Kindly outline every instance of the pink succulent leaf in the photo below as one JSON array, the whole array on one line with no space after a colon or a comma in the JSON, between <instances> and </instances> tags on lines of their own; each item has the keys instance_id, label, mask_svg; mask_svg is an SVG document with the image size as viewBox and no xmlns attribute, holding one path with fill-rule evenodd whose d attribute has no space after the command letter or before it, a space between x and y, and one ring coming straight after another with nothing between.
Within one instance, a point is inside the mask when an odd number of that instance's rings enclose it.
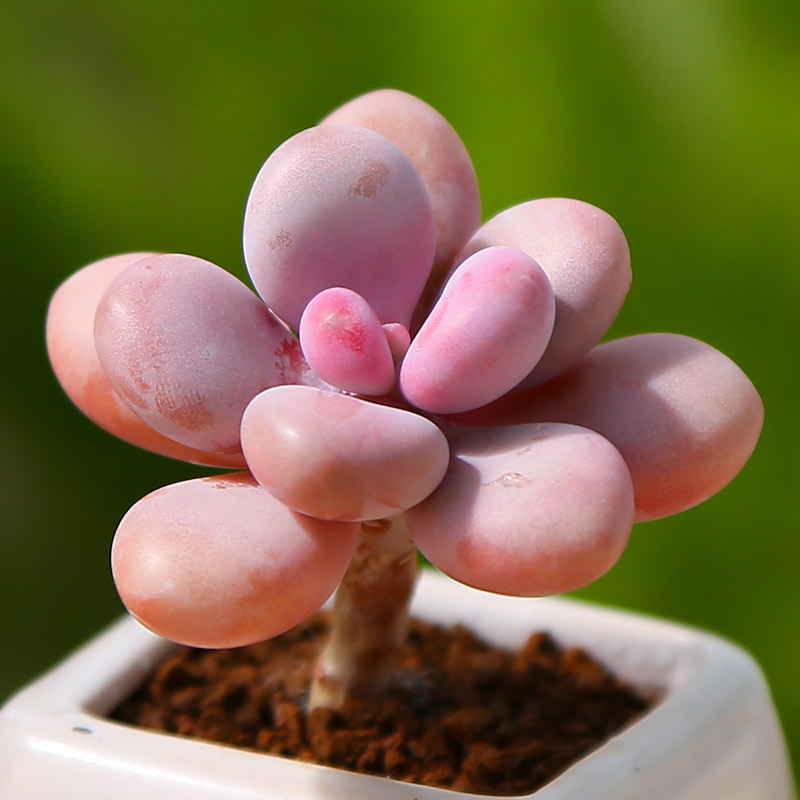
<instances>
[{"instance_id":1,"label":"pink succulent leaf","mask_svg":"<svg viewBox=\"0 0 800 800\"><path fill-rule=\"evenodd\" d=\"M139 417L112 386L98 358L94 338L94 321L97 305L111 282L128 267L154 254L150 253L127 253L99 260L82 268L65 280L53 295L48 309L46 335L48 353L54 371L65 392L78 408L96 424L123 440L159 454L194 463L223 467L241 467L245 464L241 454L220 454L192 448L177 442L159 433Z\"/></svg>"},{"instance_id":2,"label":"pink succulent leaf","mask_svg":"<svg viewBox=\"0 0 800 800\"><path fill-rule=\"evenodd\" d=\"M399 323L387 323L382 326L383 328L394 364L400 363L407 352L411 341L411 337L408 328Z\"/></svg>"},{"instance_id":3,"label":"pink succulent leaf","mask_svg":"<svg viewBox=\"0 0 800 800\"><path fill-rule=\"evenodd\" d=\"M248 406L242 422L241 440L248 466L261 485L279 500L297 511L324 519L357 520L377 519L396 514L418 503L435 489L447 469L449 455L446 438L434 423L415 413L350 396L303 386L287 386L270 389L257 396Z\"/></svg>"},{"instance_id":4,"label":"pink succulent leaf","mask_svg":"<svg viewBox=\"0 0 800 800\"><path fill-rule=\"evenodd\" d=\"M601 433L618 448L630 470L635 488L637 520L654 519L674 514L698 504L722 489L741 470L755 447L763 422L763 407L758 394L746 375L727 357L709 345L689 337L673 334L654 333L628 337L602 344L569 371L547 384L510 394L490 405L455 418L463 424L500 425L553 421L581 425Z\"/></svg>"},{"instance_id":5,"label":"pink succulent leaf","mask_svg":"<svg viewBox=\"0 0 800 800\"><path fill-rule=\"evenodd\" d=\"M256 394L268 387L301 380L307 368L293 336L275 319L255 294L229 273L202 259L183 255L156 255L134 263L112 282L96 309L94 338L101 365L116 391L143 421L160 433L188 447L222 453L239 453L239 428L244 407Z\"/></svg>"},{"instance_id":6,"label":"pink succulent leaf","mask_svg":"<svg viewBox=\"0 0 800 800\"><path fill-rule=\"evenodd\" d=\"M439 300L413 340L400 368L399 381L402 393L411 404L426 411L443 414L465 411L485 404L505 394L533 369L546 347L553 328L554 312L553 293L546 275L536 262L524 253L509 247L491 247L478 252L463 262L449 279Z\"/></svg>"},{"instance_id":7,"label":"pink succulent leaf","mask_svg":"<svg viewBox=\"0 0 800 800\"><path fill-rule=\"evenodd\" d=\"M634 510L632 480L622 457L610 443L594 431L556 422L491 428L451 429L447 432L452 455L450 468L439 487L424 501L405 513L408 529L416 545L433 564L454 579L480 589L512 595L535 596L569 591L600 578L618 559L626 545L633 521Z\"/></svg>"},{"instance_id":8,"label":"pink succulent leaf","mask_svg":"<svg viewBox=\"0 0 800 800\"><path fill-rule=\"evenodd\" d=\"M342 391L370 395L380 395L388 393L394 385L395 373L393 358L387 336L377 316L365 299L351 290L339 287L324 290L314 297L303 312L299 327L300 344L306 360L319 377Z\"/></svg>"},{"instance_id":9,"label":"pink succulent leaf","mask_svg":"<svg viewBox=\"0 0 800 800\"><path fill-rule=\"evenodd\" d=\"M158 490L138 501L121 520L112 548L112 565L116 586L125 605L147 628L174 641L198 647L236 647L270 638L296 625L320 607L340 583L354 552L359 527L357 523L328 522L294 513L261 489L248 473L236 473L181 482Z\"/></svg>"},{"instance_id":10,"label":"pink succulent leaf","mask_svg":"<svg viewBox=\"0 0 800 800\"><path fill-rule=\"evenodd\" d=\"M614 320L630 287L631 280L630 255L625 237L616 221L604 211L582 201L558 198L534 200L511 207L486 222L473 236L459 257L462 261L479 250L494 245L507 245L521 250L536 260L547 275L554 291L556 307L554 330L546 351L530 375L521 382L520 388L543 383L573 365L596 345Z\"/></svg>"},{"instance_id":11,"label":"pink succulent leaf","mask_svg":"<svg viewBox=\"0 0 800 800\"><path fill-rule=\"evenodd\" d=\"M436 245L436 229L429 196L421 177L407 156L391 142L368 129L342 125L327 125L305 130L286 141L270 156L258 174L248 200L244 226L245 259L255 287L273 311L295 330L309 301L323 289L341 286L357 291L372 307L382 323L399 322L407 326L430 272Z\"/></svg>"},{"instance_id":12,"label":"pink succulent leaf","mask_svg":"<svg viewBox=\"0 0 800 800\"><path fill-rule=\"evenodd\" d=\"M481 221L481 205L477 179L468 153L457 133L443 116L424 101L401 91L385 89L368 93L352 100L330 114L321 124L344 124L360 126L374 131L394 143L407 155L422 177L432 202L438 236L433 267L423 298L424 312L428 310L455 258Z\"/></svg>"}]
</instances>

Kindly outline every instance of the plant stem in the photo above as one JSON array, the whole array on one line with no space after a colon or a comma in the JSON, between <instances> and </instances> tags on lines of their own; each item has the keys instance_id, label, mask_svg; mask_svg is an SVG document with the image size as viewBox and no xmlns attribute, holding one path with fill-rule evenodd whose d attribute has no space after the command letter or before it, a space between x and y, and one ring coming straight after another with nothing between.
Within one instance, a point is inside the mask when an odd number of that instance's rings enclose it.
<instances>
[{"instance_id":1,"label":"plant stem","mask_svg":"<svg viewBox=\"0 0 800 800\"><path fill-rule=\"evenodd\" d=\"M408 609L417 574L416 549L409 537L402 514L385 519L363 522L355 555L335 596L330 636L318 658L310 692L309 707L340 708L348 697L373 698L381 694L391 680L399 651L406 639L408 624Z\"/></svg>"}]
</instances>

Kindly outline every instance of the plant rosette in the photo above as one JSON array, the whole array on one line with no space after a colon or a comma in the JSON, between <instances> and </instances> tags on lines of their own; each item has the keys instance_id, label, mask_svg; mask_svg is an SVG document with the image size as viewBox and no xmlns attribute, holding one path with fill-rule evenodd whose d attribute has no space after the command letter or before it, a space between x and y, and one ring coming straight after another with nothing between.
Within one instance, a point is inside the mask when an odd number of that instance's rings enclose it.
<instances>
[{"instance_id":1,"label":"plant rosette","mask_svg":"<svg viewBox=\"0 0 800 800\"><path fill-rule=\"evenodd\" d=\"M500 595L541 596L573 590L602 576L621 556L635 521L655 519L695 506L727 484L743 466L757 442L763 415L760 397L740 368L710 345L676 334L645 334L600 344L630 288L630 257L624 235L611 216L579 200L538 199L512 207L481 225L478 187L468 154L454 130L435 110L410 95L386 89L357 98L282 144L261 167L247 202L244 225L244 259L259 297L225 270L194 256L136 253L107 258L83 268L58 288L48 311L47 344L54 371L69 396L91 419L121 438L160 453L211 466L247 469L160 488L134 505L120 522L111 551L114 579L125 606L146 628L173 641L203 647L231 647L272 638L303 621L336 591L331 635L315 666L308 706L338 708L349 697L378 699L392 680L397 653L405 637L419 551L455 581Z\"/></svg>"}]
</instances>

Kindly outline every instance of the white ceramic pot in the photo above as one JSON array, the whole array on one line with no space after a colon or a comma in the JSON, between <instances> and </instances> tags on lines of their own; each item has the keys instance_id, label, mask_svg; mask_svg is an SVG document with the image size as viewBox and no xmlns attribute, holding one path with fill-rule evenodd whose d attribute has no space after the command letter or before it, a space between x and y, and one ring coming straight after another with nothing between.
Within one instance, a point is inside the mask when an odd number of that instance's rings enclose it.
<instances>
[{"instance_id":1,"label":"white ceramic pot","mask_svg":"<svg viewBox=\"0 0 800 800\"><path fill-rule=\"evenodd\" d=\"M662 699L653 710L531 796L539 800L791 800L795 797L784 743L765 681L753 660L737 647L706 633L647 618L561 599L516 599L480 593L426 571L415 596L413 614L440 623L462 622L491 643L511 648L520 646L533 631L549 631L559 643L587 648L619 676L641 687L659 689ZM0 797L4 800L142 800L206 800L226 798L241 800L452 800L470 795L367 776L123 725L103 717L129 694L174 646L141 629L132 619L123 619L10 700L0 713Z\"/></svg>"}]
</instances>

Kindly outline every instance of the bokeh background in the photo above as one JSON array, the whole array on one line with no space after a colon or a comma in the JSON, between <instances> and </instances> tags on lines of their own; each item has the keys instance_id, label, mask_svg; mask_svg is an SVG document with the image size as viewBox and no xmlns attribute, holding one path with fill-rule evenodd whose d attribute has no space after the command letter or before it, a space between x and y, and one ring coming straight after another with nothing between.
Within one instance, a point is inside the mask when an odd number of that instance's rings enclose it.
<instances>
[{"instance_id":1,"label":"bokeh background","mask_svg":"<svg viewBox=\"0 0 800 800\"><path fill-rule=\"evenodd\" d=\"M198 254L246 278L239 242L245 197L259 165L281 141L355 95L384 85L404 89L432 103L456 126L471 153L481 182L485 217L531 197L561 195L590 201L615 215L629 238L634 265L634 287L610 337L654 330L678 331L706 340L726 352L748 372L764 398L767 414L762 440L749 465L732 485L702 506L667 520L639 525L619 566L579 595L710 628L741 643L758 658L768 676L797 764L800 747L799 621L800 561L797 308L800 304L800 5L794 0L697 0L687 3L652 0L538 0L362 2L214 2L6 0L0 5L0 253L4 362L0 390L0 514L0 698L5 696L122 612L107 566L111 535L121 515L138 497L163 484L203 474L203 470L136 450L94 427L70 405L50 373L43 345L44 312L52 289L76 267L121 250L160 250Z\"/></svg>"}]
</instances>

